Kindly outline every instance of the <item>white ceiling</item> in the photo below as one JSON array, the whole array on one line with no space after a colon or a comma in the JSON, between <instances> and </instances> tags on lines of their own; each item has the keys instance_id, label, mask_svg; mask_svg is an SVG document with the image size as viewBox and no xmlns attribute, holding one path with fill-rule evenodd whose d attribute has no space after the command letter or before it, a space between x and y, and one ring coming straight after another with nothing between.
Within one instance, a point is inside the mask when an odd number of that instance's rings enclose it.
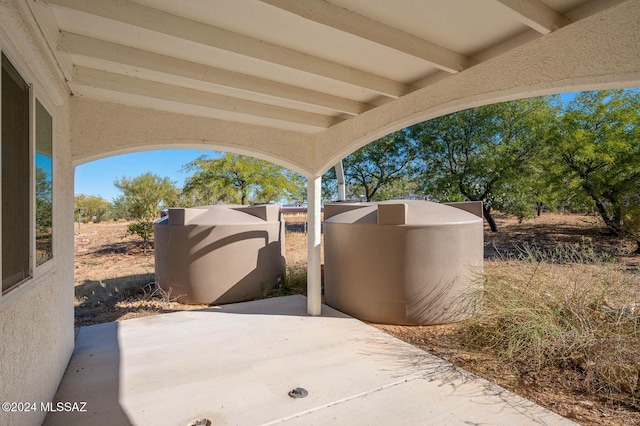
<instances>
[{"instance_id":1,"label":"white ceiling","mask_svg":"<svg viewBox=\"0 0 640 426\"><path fill-rule=\"evenodd\" d=\"M314 134L474 66L616 4L616 0L238 0L35 0L30 6L75 96Z\"/></svg>"}]
</instances>

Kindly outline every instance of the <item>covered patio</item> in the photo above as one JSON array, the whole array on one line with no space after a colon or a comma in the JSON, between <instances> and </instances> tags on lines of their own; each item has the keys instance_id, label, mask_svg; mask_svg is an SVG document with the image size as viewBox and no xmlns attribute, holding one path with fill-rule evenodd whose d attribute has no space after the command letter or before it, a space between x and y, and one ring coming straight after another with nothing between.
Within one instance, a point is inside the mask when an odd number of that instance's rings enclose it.
<instances>
[{"instance_id":1,"label":"covered patio","mask_svg":"<svg viewBox=\"0 0 640 426\"><path fill-rule=\"evenodd\" d=\"M44 425L98 424L186 425L198 419L209 419L211 425L330 424L361 425L382 424L449 425L487 424L498 425L570 425L575 423L361 322L326 306L322 306L322 316L314 317L306 315L306 299L302 296L290 296L162 315L80 328L75 351L53 402L86 402L86 412L49 412ZM288 392L298 387L305 389L309 395L299 399L289 397Z\"/></svg>"},{"instance_id":2,"label":"covered patio","mask_svg":"<svg viewBox=\"0 0 640 426\"><path fill-rule=\"evenodd\" d=\"M496 102L568 91L638 86L637 33L637 1L601 0L372 1L368 0L266 0L175 2L168 0L110 1L96 0L40 0L30 5L71 92L71 156L74 165L111 155L148 149L194 147L247 154L271 161L307 176L309 214L308 313L319 316L321 291L320 220L322 174L352 152L378 138L415 123L463 109Z\"/></svg>"},{"instance_id":3,"label":"covered patio","mask_svg":"<svg viewBox=\"0 0 640 426\"><path fill-rule=\"evenodd\" d=\"M2 248L3 284L0 296L0 393L5 401L51 402L60 384L59 397L79 398L78 389L91 396L91 386L108 386L106 400L95 400L94 411L115 408L114 418L144 424L148 417L180 413L180 423L199 415L222 416L220 422L328 422L333 416L355 422L353 414L386 420L384 406L399 418L413 412L425 415L406 394L427 395L435 400L433 416L459 415L452 422L472 421L465 414L472 412L492 423L520 412L521 403L502 402L503 391L489 391L497 396L485 396L486 383L469 379L448 381L429 372L447 370L443 363L321 306L321 175L347 155L370 142L409 125L471 107L520 98L564 92L640 86L640 1L634 0L216 0L0 0L0 52L2 56L2 145L20 151L21 162L2 153L3 173L24 169L24 179L2 178ZM74 271L73 212L74 166L104 157L143 150L184 147L247 154L282 165L306 176L309 212L307 297L169 315L83 329L74 343L73 293ZM49 140L52 183L51 257L36 263L35 170L36 136ZM184 373L185 385L166 382L184 349L198 358ZM0 424L39 424L47 413L0 412ZM104 337L105 370L89 362L99 335ZM217 402L205 407L194 398L196 386L204 386L203 394L229 402L222 408ZM293 386L309 387L309 397L293 401L285 393ZM17 216L25 218L20 238L10 238L10 225ZM138 398L152 398L155 391L165 399L151 408ZM238 315L231 311L256 308L272 313ZM251 402L265 406L264 418L251 408ZM49 128L37 127L38 117L50 119ZM212 368L221 369L228 375L208 374ZM8 200L21 200L13 213ZM60 385L75 346L71 367ZM257 341L270 348L262 353Z\"/></svg>"}]
</instances>

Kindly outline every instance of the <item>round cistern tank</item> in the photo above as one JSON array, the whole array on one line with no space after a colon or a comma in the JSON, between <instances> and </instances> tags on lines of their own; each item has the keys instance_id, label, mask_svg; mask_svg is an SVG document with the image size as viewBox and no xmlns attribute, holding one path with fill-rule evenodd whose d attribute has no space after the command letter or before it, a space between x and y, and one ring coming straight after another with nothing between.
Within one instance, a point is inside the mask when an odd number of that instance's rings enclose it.
<instances>
[{"instance_id":1,"label":"round cistern tank","mask_svg":"<svg viewBox=\"0 0 640 426\"><path fill-rule=\"evenodd\" d=\"M325 205L324 238L324 291L326 304L357 318L373 322L404 325L433 325L459 321L474 315L481 301L483 254L483 239L482 204L478 202L444 204L418 200L394 201L375 203L338 203Z\"/></svg>"},{"instance_id":2,"label":"round cistern tank","mask_svg":"<svg viewBox=\"0 0 640 426\"><path fill-rule=\"evenodd\" d=\"M285 272L284 243L284 224L281 220L280 205L239 206L229 205L188 208L170 208L167 215L154 223L156 281L161 288L182 303L203 304L224 304L250 300L260 297L267 288L275 285Z\"/></svg>"}]
</instances>

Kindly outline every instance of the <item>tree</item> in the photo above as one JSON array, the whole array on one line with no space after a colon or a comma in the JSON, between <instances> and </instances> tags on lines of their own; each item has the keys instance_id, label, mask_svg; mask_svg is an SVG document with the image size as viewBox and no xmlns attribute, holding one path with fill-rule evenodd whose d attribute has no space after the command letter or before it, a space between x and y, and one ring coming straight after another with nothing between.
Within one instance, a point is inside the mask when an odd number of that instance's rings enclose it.
<instances>
[{"instance_id":1,"label":"tree","mask_svg":"<svg viewBox=\"0 0 640 426\"><path fill-rule=\"evenodd\" d=\"M202 205L219 203L242 204L278 202L284 199L303 201L304 197L304 178L298 174L270 162L246 156L227 153L218 158L212 158L205 155L185 165L183 169L195 173L186 179L183 191L184 196L193 203Z\"/></svg>"},{"instance_id":2,"label":"tree","mask_svg":"<svg viewBox=\"0 0 640 426\"><path fill-rule=\"evenodd\" d=\"M424 197L418 181L415 176L416 173L412 172L406 176L402 176L399 178L385 184L378 190L374 198L375 201L390 200L390 199L410 197Z\"/></svg>"},{"instance_id":3,"label":"tree","mask_svg":"<svg viewBox=\"0 0 640 426\"><path fill-rule=\"evenodd\" d=\"M36 231L40 234L50 234L52 226L52 187L51 174L46 172L43 168L37 167L36 170L36 192L35 196L36 200Z\"/></svg>"},{"instance_id":4,"label":"tree","mask_svg":"<svg viewBox=\"0 0 640 426\"><path fill-rule=\"evenodd\" d=\"M597 211L608 228L616 235L633 238L637 244L636 254L640 252L640 93L630 91L617 90L613 91L582 92L566 107L562 116L562 136L556 146L556 151L563 171L577 189L582 190L592 201Z\"/></svg>"},{"instance_id":5,"label":"tree","mask_svg":"<svg viewBox=\"0 0 640 426\"><path fill-rule=\"evenodd\" d=\"M354 198L358 198L362 195L368 201L376 201L405 195L414 192L416 186L414 181L415 171L415 145L405 130L400 130L377 140L354 152L343 159L343 166L347 188ZM335 169L331 168L325 175L323 180L325 197L334 195L336 183Z\"/></svg>"},{"instance_id":6,"label":"tree","mask_svg":"<svg viewBox=\"0 0 640 426\"><path fill-rule=\"evenodd\" d=\"M178 200L179 192L174 182L166 177L161 177L152 173L146 173L134 178L123 177L113 183L124 193L116 199L116 205L136 221L128 225L128 233L138 235L143 239L145 253L153 232L153 220L159 217L162 209L171 206Z\"/></svg>"},{"instance_id":7,"label":"tree","mask_svg":"<svg viewBox=\"0 0 640 426\"><path fill-rule=\"evenodd\" d=\"M171 206L177 201L179 193L175 183L166 177L161 177L152 173L146 173L134 178L123 177L115 181L114 185L124 193L119 197L118 202L124 205L124 207L130 218L141 220L153 220L159 217L162 209Z\"/></svg>"},{"instance_id":8,"label":"tree","mask_svg":"<svg viewBox=\"0 0 640 426\"><path fill-rule=\"evenodd\" d=\"M535 170L532 166L548 154L547 145L553 140L557 110L551 97L526 99L478 107L458 112L421 123L409 128L409 135L419 141L419 149L425 168L422 178L425 193L442 200L451 201L469 200L474 201L483 201L484 215L492 231L497 231L497 226L491 214L493 208L515 209L517 214L522 214L523 202L533 208L535 200L532 192L527 186ZM519 196L525 199L516 200Z\"/></svg>"},{"instance_id":9,"label":"tree","mask_svg":"<svg viewBox=\"0 0 640 426\"><path fill-rule=\"evenodd\" d=\"M127 201L124 195L121 194L112 200L111 206L111 214L113 218L116 219L132 220L133 218L130 213L128 209Z\"/></svg>"},{"instance_id":10,"label":"tree","mask_svg":"<svg viewBox=\"0 0 640 426\"><path fill-rule=\"evenodd\" d=\"M82 209L81 215L85 222L90 220L95 222L99 222L105 219L110 215L111 205L107 200L97 196L81 194L76 194L74 197L74 208L76 209L75 216L75 220L79 220L78 210Z\"/></svg>"}]
</instances>

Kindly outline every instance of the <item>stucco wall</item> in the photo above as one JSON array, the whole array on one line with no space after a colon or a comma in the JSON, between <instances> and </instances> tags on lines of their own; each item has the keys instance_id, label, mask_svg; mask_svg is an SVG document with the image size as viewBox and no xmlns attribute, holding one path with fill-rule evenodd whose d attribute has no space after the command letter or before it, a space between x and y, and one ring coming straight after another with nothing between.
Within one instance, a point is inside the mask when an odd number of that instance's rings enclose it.
<instances>
[{"instance_id":1,"label":"stucco wall","mask_svg":"<svg viewBox=\"0 0 640 426\"><path fill-rule=\"evenodd\" d=\"M58 172L55 176L54 188L54 230L55 234L54 269L51 273L34 282L32 288L13 300L0 313L0 334L2 343L0 347L0 394L2 401L37 402L38 411L33 413L10 413L0 412L0 425L39 424L46 414L39 411L39 402L51 401L73 350L73 220L73 174L68 143L68 107L64 106L56 111L55 159Z\"/></svg>"},{"instance_id":2,"label":"stucco wall","mask_svg":"<svg viewBox=\"0 0 640 426\"><path fill-rule=\"evenodd\" d=\"M54 258L55 268L51 273L29 284L32 288L12 300L0 313L0 401L36 402L38 411L31 413L8 413L0 411L0 425L28 425L41 423L46 413L40 413L40 402L51 401L73 350L74 340L73 279L73 170L71 166L68 138L68 106L57 109L56 120L55 159L58 173L54 177Z\"/></svg>"},{"instance_id":3,"label":"stucco wall","mask_svg":"<svg viewBox=\"0 0 640 426\"><path fill-rule=\"evenodd\" d=\"M73 141L72 153L74 165L113 155L152 149L191 148L226 151L250 155L267 160L304 174L310 170L313 156L312 135L284 130L230 122L138 107L128 106L88 99L79 96L71 99L71 134Z\"/></svg>"},{"instance_id":4,"label":"stucco wall","mask_svg":"<svg viewBox=\"0 0 640 426\"><path fill-rule=\"evenodd\" d=\"M69 102L56 68L52 63L40 34L25 2L0 2L0 45L20 66L29 82L33 84L35 96L45 96L56 105L50 105L50 111L54 117L54 263L54 269L7 295L0 302L0 402L35 402L38 410L28 413L8 413L0 410L0 425L33 425L42 423L46 413L40 412L40 402L51 402L72 352L74 343L73 292L73 173L69 140Z\"/></svg>"}]
</instances>

